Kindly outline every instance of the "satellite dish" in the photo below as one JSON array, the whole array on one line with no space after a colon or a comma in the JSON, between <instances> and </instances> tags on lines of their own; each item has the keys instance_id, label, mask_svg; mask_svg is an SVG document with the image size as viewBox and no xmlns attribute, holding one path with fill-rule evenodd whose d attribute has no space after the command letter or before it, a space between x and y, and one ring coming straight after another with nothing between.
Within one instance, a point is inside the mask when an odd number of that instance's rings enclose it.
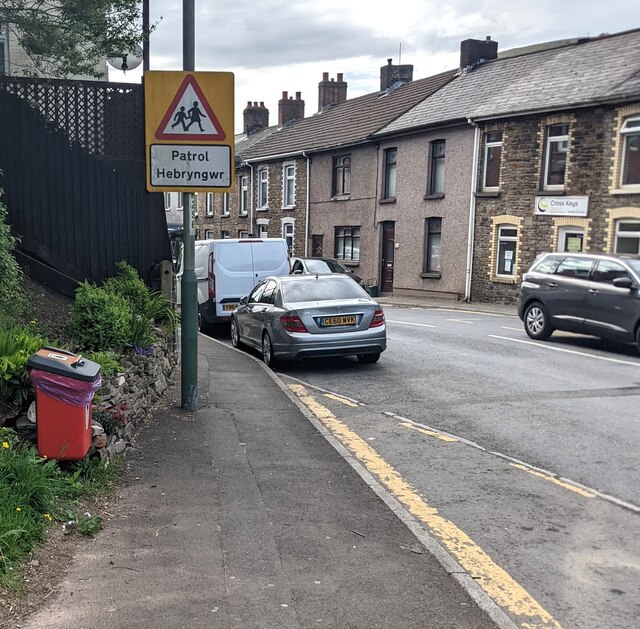
<instances>
[{"instance_id":1,"label":"satellite dish","mask_svg":"<svg viewBox=\"0 0 640 629\"><path fill-rule=\"evenodd\" d=\"M137 43L132 50L107 59L108 65L115 69L125 72L137 68L142 62L143 50Z\"/></svg>"}]
</instances>

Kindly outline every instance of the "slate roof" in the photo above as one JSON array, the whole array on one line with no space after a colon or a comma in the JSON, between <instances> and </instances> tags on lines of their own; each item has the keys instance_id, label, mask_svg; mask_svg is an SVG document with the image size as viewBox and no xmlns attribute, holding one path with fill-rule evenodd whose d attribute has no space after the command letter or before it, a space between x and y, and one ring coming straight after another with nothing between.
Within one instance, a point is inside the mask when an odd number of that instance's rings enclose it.
<instances>
[{"instance_id":1,"label":"slate roof","mask_svg":"<svg viewBox=\"0 0 640 629\"><path fill-rule=\"evenodd\" d=\"M567 109L596 103L622 101L640 97L640 29L584 41L565 46L487 62L467 73L461 74L448 84L379 131L376 135L397 133L421 127L472 118L492 118L537 111Z\"/></svg>"},{"instance_id":2,"label":"slate roof","mask_svg":"<svg viewBox=\"0 0 640 629\"><path fill-rule=\"evenodd\" d=\"M373 133L443 86L455 76L457 70L451 70L430 77L409 82L382 96L378 92L348 100L327 110L283 127L243 153L245 159L297 153L303 151L314 152L362 143Z\"/></svg>"},{"instance_id":3,"label":"slate roof","mask_svg":"<svg viewBox=\"0 0 640 629\"><path fill-rule=\"evenodd\" d=\"M250 151L252 147L272 134L278 129L277 124L248 135L244 133L235 135L235 154L236 158L244 159L245 155Z\"/></svg>"}]
</instances>

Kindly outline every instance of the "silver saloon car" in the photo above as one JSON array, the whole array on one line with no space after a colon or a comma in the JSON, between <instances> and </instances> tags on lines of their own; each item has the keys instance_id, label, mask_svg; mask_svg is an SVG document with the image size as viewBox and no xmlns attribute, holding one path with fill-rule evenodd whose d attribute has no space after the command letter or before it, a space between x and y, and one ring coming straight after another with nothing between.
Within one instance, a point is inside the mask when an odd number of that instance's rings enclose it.
<instances>
[{"instance_id":1,"label":"silver saloon car","mask_svg":"<svg viewBox=\"0 0 640 629\"><path fill-rule=\"evenodd\" d=\"M308 358L355 355L361 363L375 363L387 346L385 318L381 306L370 297L364 289L346 275L300 275L264 278L250 294L242 299L238 307L231 315L230 327L232 346L244 344L261 351L264 362L272 366L276 360L300 360Z\"/></svg>"}]
</instances>

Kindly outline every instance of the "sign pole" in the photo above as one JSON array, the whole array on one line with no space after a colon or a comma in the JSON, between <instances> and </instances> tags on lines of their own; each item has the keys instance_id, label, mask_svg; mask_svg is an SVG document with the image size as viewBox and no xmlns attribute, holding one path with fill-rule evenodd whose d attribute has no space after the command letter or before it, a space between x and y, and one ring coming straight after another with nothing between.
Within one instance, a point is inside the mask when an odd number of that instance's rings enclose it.
<instances>
[{"instance_id":1,"label":"sign pole","mask_svg":"<svg viewBox=\"0 0 640 629\"><path fill-rule=\"evenodd\" d=\"M181 283L181 324L182 328L181 349L181 405L183 409L194 412L197 408L197 377L198 348L197 321L198 315L197 280L195 269L195 240L194 217L195 193L185 192L183 198L183 273ZM195 71L195 19L194 0L183 0L183 71Z\"/></svg>"}]
</instances>

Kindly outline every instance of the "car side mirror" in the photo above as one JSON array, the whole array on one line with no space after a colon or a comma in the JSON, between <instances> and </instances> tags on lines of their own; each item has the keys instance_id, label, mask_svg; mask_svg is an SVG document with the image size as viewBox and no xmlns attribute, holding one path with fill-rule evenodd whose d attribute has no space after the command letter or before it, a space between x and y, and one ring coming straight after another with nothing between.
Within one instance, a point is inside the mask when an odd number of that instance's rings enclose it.
<instances>
[{"instance_id":1,"label":"car side mirror","mask_svg":"<svg viewBox=\"0 0 640 629\"><path fill-rule=\"evenodd\" d=\"M613 279L613 285L619 288L630 289L633 287L633 282L631 278L627 277L619 277Z\"/></svg>"},{"instance_id":2,"label":"car side mirror","mask_svg":"<svg viewBox=\"0 0 640 629\"><path fill-rule=\"evenodd\" d=\"M293 271L293 274L297 275L298 274L303 274L303 271L299 269L297 269Z\"/></svg>"}]
</instances>

